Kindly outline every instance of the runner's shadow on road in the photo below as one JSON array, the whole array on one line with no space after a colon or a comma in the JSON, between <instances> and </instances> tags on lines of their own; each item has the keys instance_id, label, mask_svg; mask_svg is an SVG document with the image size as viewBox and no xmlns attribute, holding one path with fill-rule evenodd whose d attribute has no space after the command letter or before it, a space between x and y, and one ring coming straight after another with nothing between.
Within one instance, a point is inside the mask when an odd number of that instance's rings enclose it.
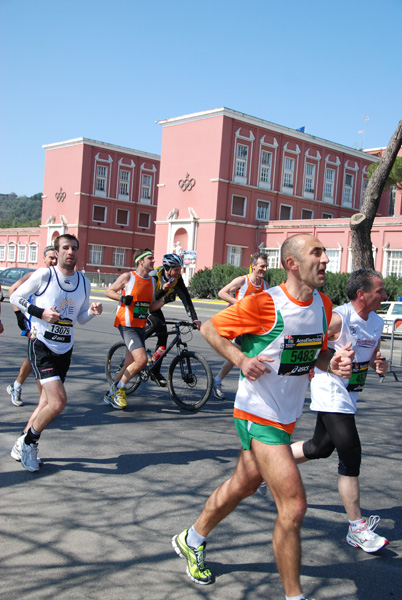
<instances>
[{"instance_id":1,"label":"runner's shadow on road","mask_svg":"<svg viewBox=\"0 0 402 600\"><path fill-rule=\"evenodd\" d=\"M164 465L187 465L199 461L211 460L223 464L235 461L239 453L237 449L207 450L202 449L157 453L147 453L141 454L135 453L98 459L85 457L81 458L66 458L47 457L43 460L39 472L29 473L21 467L22 471L4 473L0 475L0 486L4 487L20 483L29 476L34 478L52 475L60 471L72 471L121 476L138 472L148 467Z\"/></svg>"}]
</instances>

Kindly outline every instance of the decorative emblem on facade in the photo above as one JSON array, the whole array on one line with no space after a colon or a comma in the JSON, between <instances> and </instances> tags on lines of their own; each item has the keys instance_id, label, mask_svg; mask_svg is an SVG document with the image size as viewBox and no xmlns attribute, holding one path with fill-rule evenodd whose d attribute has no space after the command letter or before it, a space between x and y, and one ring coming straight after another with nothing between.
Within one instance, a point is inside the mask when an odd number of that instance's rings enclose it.
<instances>
[{"instance_id":1,"label":"decorative emblem on facade","mask_svg":"<svg viewBox=\"0 0 402 600\"><path fill-rule=\"evenodd\" d=\"M66 193L62 190L62 187L60 187L60 191L55 193L55 197L58 202L63 202L66 197Z\"/></svg>"},{"instance_id":2,"label":"decorative emblem on facade","mask_svg":"<svg viewBox=\"0 0 402 600\"><path fill-rule=\"evenodd\" d=\"M188 190L189 192L195 185L197 180L193 179L194 178L189 179L189 175L190 174L186 173L186 179L182 180L183 179L179 180L178 184L180 188L181 188L183 192Z\"/></svg>"}]
</instances>

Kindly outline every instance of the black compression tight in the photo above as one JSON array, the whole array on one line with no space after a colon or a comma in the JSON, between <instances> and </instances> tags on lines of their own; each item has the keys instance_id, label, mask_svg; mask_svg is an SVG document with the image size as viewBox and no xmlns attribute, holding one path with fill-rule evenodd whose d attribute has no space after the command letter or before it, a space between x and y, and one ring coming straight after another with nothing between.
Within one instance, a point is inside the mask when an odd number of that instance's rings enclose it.
<instances>
[{"instance_id":1,"label":"black compression tight","mask_svg":"<svg viewBox=\"0 0 402 600\"><path fill-rule=\"evenodd\" d=\"M339 456L338 472L340 475L351 476L355 477L359 476L361 460L361 445L355 422L355 414L318 412L317 417L315 430L312 438L303 444L303 452L306 458L310 460L329 457L332 453L335 448Z\"/></svg>"}]
</instances>

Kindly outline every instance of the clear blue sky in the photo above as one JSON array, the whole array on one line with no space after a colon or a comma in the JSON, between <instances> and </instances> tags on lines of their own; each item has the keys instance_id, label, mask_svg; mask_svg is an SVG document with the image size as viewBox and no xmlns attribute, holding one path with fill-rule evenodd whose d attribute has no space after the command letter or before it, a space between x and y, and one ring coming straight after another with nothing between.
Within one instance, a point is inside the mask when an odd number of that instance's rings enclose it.
<instances>
[{"instance_id":1,"label":"clear blue sky","mask_svg":"<svg viewBox=\"0 0 402 600\"><path fill-rule=\"evenodd\" d=\"M308 133L352 147L385 147L402 116L401 47L402 0L338 0L332 3L324 0L154 0L0 0L0 19L2 34L0 62L1 83L0 168L0 192L31 195L43 190L45 152L41 145L78 137L83 137L160 154L162 129L155 121L223 106L293 128L305 126Z\"/></svg>"}]
</instances>

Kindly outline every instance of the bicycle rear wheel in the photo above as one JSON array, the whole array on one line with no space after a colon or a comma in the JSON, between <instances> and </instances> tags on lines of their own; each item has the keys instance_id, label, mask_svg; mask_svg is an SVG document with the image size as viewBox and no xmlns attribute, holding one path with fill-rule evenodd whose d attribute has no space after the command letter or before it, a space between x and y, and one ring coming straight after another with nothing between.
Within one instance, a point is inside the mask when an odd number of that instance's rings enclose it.
<instances>
[{"instance_id":1,"label":"bicycle rear wheel","mask_svg":"<svg viewBox=\"0 0 402 600\"><path fill-rule=\"evenodd\" d=\"M127 347L123 342L118 342L111 347L108 352L105 364L105 372L107 380L110 386L114 383L117 374L123 366L125 361ZM126 394L131 394L137 389L141 382L139 375L137 374L134 378L129 381L126 387Z\"/></svg>"},{"instance_id":2,"label":"bicycle rear wheel","mask_svg":"<svg viewBox=\"0 0 402 600\"><path fill-rule=\"evenodd\" d=\"M209 365L205 358L197 353L185 350L179 355L174 358L170 366L168 374L168 386L169 392L173 400L179 408L189 411L195 412L204 406L210 396L212 388L212 373Z\"/></svg>"}]
</instances>

